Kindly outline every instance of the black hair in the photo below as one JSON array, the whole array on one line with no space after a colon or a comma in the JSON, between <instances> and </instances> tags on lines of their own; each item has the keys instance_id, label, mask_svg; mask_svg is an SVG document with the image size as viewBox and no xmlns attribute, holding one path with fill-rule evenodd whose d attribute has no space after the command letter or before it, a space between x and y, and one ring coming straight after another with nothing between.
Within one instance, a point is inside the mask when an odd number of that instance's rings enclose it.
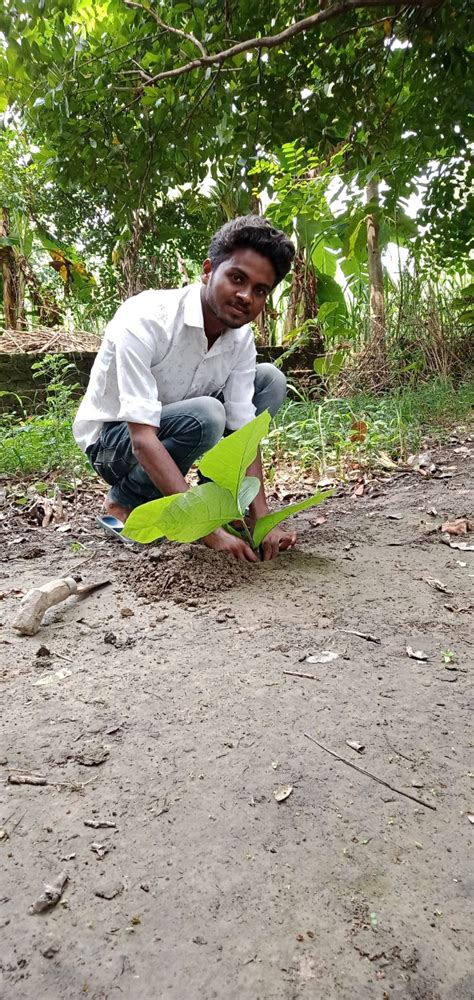
<instances>
[{"instance_id":1,"label":"black hair","mask_svg":"<svg viewBox=\"0 0 474 1000\"><path fill-rule=\"evenodd\" d=\"M272 222L263 217L255 215L247 215L238 217L226 223L214 234L209 247L208 255L214 269L237 249L249 248L269 259L276 273L276 286L290 270L295 253L295 246L285 233L273 226Z\"/></svg>"}]
</instances>

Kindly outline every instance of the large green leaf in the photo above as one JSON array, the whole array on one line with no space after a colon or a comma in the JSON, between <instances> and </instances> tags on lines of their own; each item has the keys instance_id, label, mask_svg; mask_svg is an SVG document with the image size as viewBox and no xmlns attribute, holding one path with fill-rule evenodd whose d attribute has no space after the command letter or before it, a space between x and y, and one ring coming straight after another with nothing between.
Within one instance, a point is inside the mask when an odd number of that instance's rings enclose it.
<instances>
[{"instance_id":1,"label":"large green leaf","mask_svg":"<svg viewBox=\"0 0 474 1000\"><path fill-rule=\"evenodd\" d=\"M288 505L280 510L264 516L258 520L253 533L253 539L255 547L257 548L269 532L289 516L312 506L317 505L332 496L333 490L320 492L300 502Z\"/></svg>"},{"instance_id":2,"label":"large green leaf","mask_svg":"<svg viewBox=\"0 0 474 1000\"><path fill-rule=\"evenodd\" d=\"M197 465L202 474L223 488L229 491L237 502L240 485L250 464L254 461L259 443L268 431L271 417L268 411L265 411L243 427L224 438L212 449L206 453Z\"/></svg>"},{"instance_id":3,"label":"large green leaf","mask_svg":"<svg viewBox=\"0 0 474 1000\"><path fill-rule=\"evenodd\" d=\"M132 511L124 526L124 536L142 543L147 543L161 537L180 542L192 542L206 535L230 521L239 518L240 514L236 503L229 491L218 486L214 483L206 483L195 487L184 493L179 493L144 504Z\"/></svg>"},{"instance_id":4,"label":"large green leaf","mask_svg":"<svg viewBox=\"0 0 474 1000\"><path fill-rule=\"evenodd\" d=\"M254 499L259 491L260 487L260 480L256 477L245 477L243 480L239 490L238 499L238 506L241 513L243 515L248 507Z\"/></svg>"}]
</instances>

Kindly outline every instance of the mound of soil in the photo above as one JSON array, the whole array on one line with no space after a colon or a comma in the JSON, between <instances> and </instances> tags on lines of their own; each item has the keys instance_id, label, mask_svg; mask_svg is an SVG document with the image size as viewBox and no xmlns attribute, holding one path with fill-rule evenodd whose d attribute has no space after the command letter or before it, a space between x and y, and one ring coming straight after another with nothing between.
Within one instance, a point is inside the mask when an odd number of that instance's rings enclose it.
<instances>
[{"instance_id":1,"label":"mound of soil","mask_svg":"<svg viewBox=\"0 0 474 1000\"><path fill-rule=\"evenodd\" d=\"M216 552L201 545L178 545L163 543L157 547L140 552L132 561L121 562L120 566L124 580L133 590L137 596L150 602L154 602L164 598L179 604L195 598L205 601L206 596L244 584L253 578L252 573L253 566L236 560L226 554Z\"/></svg>"}]
</instances>

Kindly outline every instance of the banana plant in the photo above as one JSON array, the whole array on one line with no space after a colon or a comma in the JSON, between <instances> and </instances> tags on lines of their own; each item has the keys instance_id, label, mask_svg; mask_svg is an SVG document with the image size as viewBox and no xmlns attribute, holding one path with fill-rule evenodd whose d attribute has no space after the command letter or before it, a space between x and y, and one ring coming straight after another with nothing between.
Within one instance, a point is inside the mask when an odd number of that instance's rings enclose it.
<instances>
[{"instance_id":1,"label":"banana plant","mask_svg":"<svg viewBox=\"0 0 474 1000\"><path fill-rule=\"evenodd\" d=\"M251 533L245 519L246 509L258 493L260 486L259 478L246 476L246 471L255 458L259 444L268 432L271 418L267 410L244 426L225 437L200 460L197 468L209 481L193 487L187 491L148 502L134 509L125 522L123 535L139 543L149 543L162 537L179 542L193 542L224 526L233 532L232 523L240 522L242 532L253 549L257 551L268 533L289 516L326 500L334 491L319 492L300 502L291 504L258 519Z\"/></svg>"}]
</instances>

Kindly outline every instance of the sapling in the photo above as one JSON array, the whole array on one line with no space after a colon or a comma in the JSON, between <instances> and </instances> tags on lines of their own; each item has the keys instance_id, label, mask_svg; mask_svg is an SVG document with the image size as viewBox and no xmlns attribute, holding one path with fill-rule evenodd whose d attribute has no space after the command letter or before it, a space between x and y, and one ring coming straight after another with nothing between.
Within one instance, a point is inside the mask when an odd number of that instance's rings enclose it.
<instances>
[{"instance_id":1,"label":"sapling","mask_svg":"<svg viewBox=\"0 0 474 1000\"><path fill-rule=\"evenodd\" d=\"M272 529L290 515L320 503L332 495L332 491L321 491L306 499L265 515L257 520L252 533L245 519L245 512L259 491L259 478L246 476L246 471L256 456L259 443L269 431L270 415L266 410L248 424L224 438L199 461L198 466L200 472L208 481L192 487L186 492L163 497L139 506L132 511L124 526L124 536L142 543L149 543L161 537L180 542L193 542L224 526L231 531L236 530L230 525L239 522L239 527L252 549L258 551L263 540Z\"/></svg>"}]
</instances>

